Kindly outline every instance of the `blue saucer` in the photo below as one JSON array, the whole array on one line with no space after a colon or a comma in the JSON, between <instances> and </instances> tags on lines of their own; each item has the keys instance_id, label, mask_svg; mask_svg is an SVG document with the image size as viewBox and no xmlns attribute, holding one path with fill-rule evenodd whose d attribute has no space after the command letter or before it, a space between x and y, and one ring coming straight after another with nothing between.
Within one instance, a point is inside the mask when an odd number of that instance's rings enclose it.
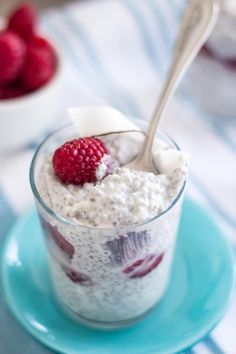
<instances>
[{"instance_id":1,"label":"blue saucer","mask_svg":"<svg viewBox=\"0 0 236 354\"><path fill-rule=\"evenodd\" d=\"M153 311L142 320L131 327L114 331L106 332L89 329L78 324L64 314L58 307L55 302L51 286L42 235L35 209L29 212L18 221L8 236L2 250L1 265L1 279L6 301L18 321L36 338L49 347L61 353L80 354L115 354L172 353L184 350L203 338L218 322L226 310L233 286L233 262L231 253L221 233L206 213L192 201L187 199L184 205L171 281L165 298Z\"/></svg>"}]
</instances>

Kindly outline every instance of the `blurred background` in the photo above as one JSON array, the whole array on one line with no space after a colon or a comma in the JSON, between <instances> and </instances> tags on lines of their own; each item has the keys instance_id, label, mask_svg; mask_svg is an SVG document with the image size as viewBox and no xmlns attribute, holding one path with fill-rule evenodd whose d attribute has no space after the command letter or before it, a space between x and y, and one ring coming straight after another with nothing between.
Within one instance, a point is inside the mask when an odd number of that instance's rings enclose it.
<instances>
[{"instance_id":1,"label":"blurred background","mask_svg":"<svg viewBox=\"0 0 236 354\"><path fill-rule=\"evenodd\" d=\"M31 2L33 3L41 10L47 9L47 8L55 6L60 6L58 5L68 3L71 1L69 0L35 0ZM6 14L15 6L21 2L18 0L1 0L0 4L0 8L1 14ZM72 1L74 0L70 0Z\"/></svg>"}]
</instances>

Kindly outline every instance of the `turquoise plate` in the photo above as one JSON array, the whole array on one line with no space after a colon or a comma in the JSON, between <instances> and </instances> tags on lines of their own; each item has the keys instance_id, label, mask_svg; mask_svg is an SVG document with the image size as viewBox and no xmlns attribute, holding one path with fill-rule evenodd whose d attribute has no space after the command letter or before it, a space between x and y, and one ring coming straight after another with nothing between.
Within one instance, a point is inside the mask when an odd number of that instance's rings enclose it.
<instances>
[{"instance_id":1,"label":"turquoise plate","mask_svg":"<svg viewBox=\"0 0 236 354\"><path fill-rule=\"evenodd\" d=\"M28 332L47 346L61 353L92 354L129 354L172 353L184 350L203 338L218 322L226 310L232 290L233 282L233 264L232 255L221 233L207 214L191 200L187 199L184 205L173 269L170 285L164 300L148 315L142 320L131 327L108 332L89 329L76 323L65 315L56 304L51 286L42 235L36 211L32 210L18 221L7 238L2 250L1 265L1 279L6 301L15 316Z\"/></svg>"}]
</instances>

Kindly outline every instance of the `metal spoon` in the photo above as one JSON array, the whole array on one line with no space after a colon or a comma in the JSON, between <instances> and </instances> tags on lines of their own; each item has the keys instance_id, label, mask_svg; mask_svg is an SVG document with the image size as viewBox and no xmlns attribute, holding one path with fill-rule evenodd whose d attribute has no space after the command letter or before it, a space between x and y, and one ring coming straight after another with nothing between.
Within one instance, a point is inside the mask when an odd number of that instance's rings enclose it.
<instances>
[{"instance_id":1,"label":"metal spoon","mask_svg":"<svg viewBox=\"0 0 236 354\"><path fill-rule=\"evenodd\" d=\"M152 172L156 173L157 169L154 164L152 156L152 148L156 130L159 122L170 100L186 71L209 36L216 22L219 11L219 0L189 0L188 4L181 23L178 35L171 65L157 105L152 118L150 122L145 141L139 156L125 166L132 169Z\"/></svg>"}]
</instances>

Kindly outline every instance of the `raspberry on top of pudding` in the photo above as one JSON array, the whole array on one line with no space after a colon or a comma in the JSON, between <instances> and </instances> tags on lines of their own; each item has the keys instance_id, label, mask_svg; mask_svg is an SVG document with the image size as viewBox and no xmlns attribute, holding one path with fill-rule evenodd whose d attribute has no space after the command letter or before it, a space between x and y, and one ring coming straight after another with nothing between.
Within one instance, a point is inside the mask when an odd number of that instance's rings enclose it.
<instances>
[{"instance_id":1,"label":"raspberry on top of pudding","mask_svg":"<svg viewBox=\"0 0 236 354\"><path fill-rule=\"evenodd\" d=\"M131 170L123 165L136 156L142 145L139 140L133 139L131 134L113 134L100 136L100 138L84 137L66 142L54 152L52 156L46 157L39 176L39 192L48 205L59 214L85 226L106 228L123 226L141 223L151 219L168 208L175 199L184 183L187 172L187 158L185 153L162 141L156 141L154 148L154 159L159 169L159 175L148 172ZM139 137L143 139L143 135L139 133Z\"/></svg>"},{"instance_id":2,"label":"raspberry on top of pudding","mask_svg":"<svg viewBox=\"0 0 236 354\"><path fill-rule=\"evenodd\" d=\"M111 171L112 159L106 147L102 141L96 138L88 137L87 138L75 139L65 143L55 151L52 161L54 170L56 175L63 183L68 184L81 185L88 183L100 181L103 178Z\"/></svg>"}]
</instances>

